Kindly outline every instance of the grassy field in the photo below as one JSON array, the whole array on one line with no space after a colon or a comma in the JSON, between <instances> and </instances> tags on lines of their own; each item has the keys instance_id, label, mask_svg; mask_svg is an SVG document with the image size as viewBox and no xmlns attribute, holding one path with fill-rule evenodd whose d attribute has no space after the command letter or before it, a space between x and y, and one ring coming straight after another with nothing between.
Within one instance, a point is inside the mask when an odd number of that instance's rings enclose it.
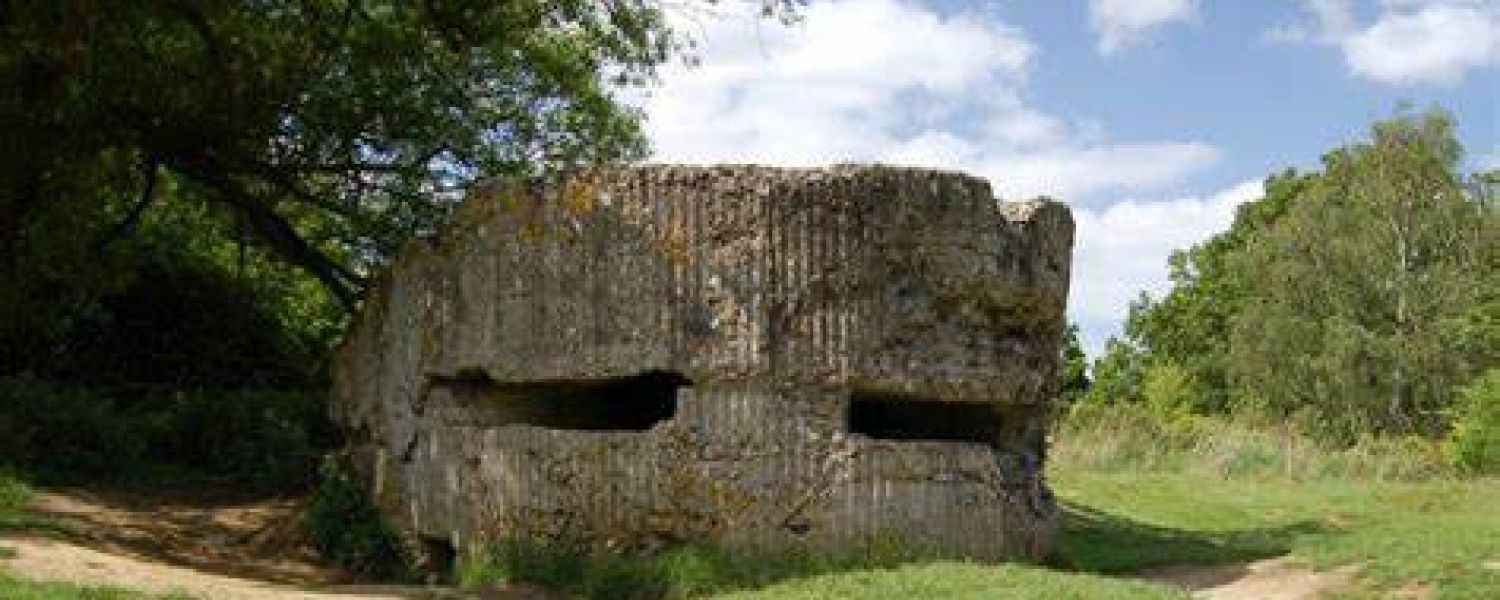
<instances>
[{"instance_id":1,"label":"grassy field","mask_svg":"<svg viewBox=\"0 0 1500 600\"><path fill-rule=\"evenodd\" d=\"M1500 481L1361 482L1346 480L1300 481L1214 478L1200 473L1055 471L1054 482L1068 514L1058 569L1011 566L998 567L943 563L839 573L779 583L759 590L715 596L719 600L824 599L845 598L894 599L930 597L963 598L1099 598L1144 599L1186 597L1163 587L1139 583L1120 576L1154 566L1234 563L1288 554L1314 568L1360 564L1361 582L1337 595L1341 598L1387 598L1395 590L1429 586L1439 598L1463 599L1500 598Z\"/></svg>"},{"instance_id":2,"label":"grassy field","mask_svg":"<svg viewBox=\"0 0 1500 600\"><path fill-rule=\"evenodd\" d=\"M1054 475L1055 484L1073 516L1064 539L1064 554L1076 569L1104 573L1124 573L1155 565L1230 562L1286 554L1319 569L1351 564L1361 565L1362 585L1344 595L1350 598L1377 597L1400 588L1424 584L1434 586L1440 599L1500 598L1500 480L1396 482L1329 480L1300 481L1210 478L1200 474L1168 473L1084 473L1061 471Z\"/></svg>"}]
</instances>

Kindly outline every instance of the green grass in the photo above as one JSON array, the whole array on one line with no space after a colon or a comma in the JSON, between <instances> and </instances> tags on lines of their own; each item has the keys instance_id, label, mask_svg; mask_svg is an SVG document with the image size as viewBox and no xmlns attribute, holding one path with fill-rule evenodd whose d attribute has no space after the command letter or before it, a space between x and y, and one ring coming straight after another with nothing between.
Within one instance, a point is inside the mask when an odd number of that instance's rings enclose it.
<instances>
[{"instance_id":1,"label":"green grass","mask_svg":"<svg viewBox=\"0 0 1500 600\"><path fill-rule=\"evenodd\" d=\"M24 510L30 501L32 493L30 487L20 479L0 467L0 533L15 532L26 532L65 536L71 533L60 524L49 520L26 514ZM0 548L0 556L5 551Z\"/></svg>"},{"instance_id":2,"label":"green grass","mask_svg":"<svg viewBox=\"0 0 1500 600\"><path fill-rule=\"evenodd\" d=\"M1223 479L1195 472L1126 472L1054 471L1054 483L1065 508L1065 531L1054 568L1012 565L992 566L945 562L908 565L893 569L857 569L785 580L757 590L713 596L714 600L970 598L1103 598L1142 599L1187 597L1164 587L1131 581L1128 574L1163 565L1238 563L1287 554L1315 569L1360 564L1361 582L1337 595L1341 598L1382 598L1407 584L1435 585L1438 599L1500 598L1500 571L1485 565L1500 560L1500 480L1436 480L1420 482L1365 482L1350 480Z\"/></svg>"},{"instance_id":3,"label":"green grass","mask_svg":"<svg viewBox=\"0 0 1500 600\"><path fill-rule=\"evenodd\" d=\"M1500 598L1500 570L1490 567L1500 561L1500 478L1459 477L1442 444L1415 438L1368 438L1350 447L1327 448L1287 427L1201 417L1162 419L1125 407L1093 407L1083 414L1071 413L1061 426L1050 467L1052 482L1068 513L1060 556L1071 568L1098 573L1127 573L1155 565L1235 562L1285 554L1316 568L1359 564L1364 582L1347 597L1376 597L1407 584L1436 585L1439 598Z\"/></svg>"},{"instance_id":4,"label":"green grass","mask_svg":"<svg viewBox=\"0 0 1500 600\"><path fill-rule=\"evenodd\" d=\"M1351 592L1350 597L1374 596L1410 583L1436 584L1440 598L1500 597L1500 571L1485 565L1500 560L1500 481L1489 479L1463 480L1441 479L1423 482L1378 482L1343 480L1310 481L1213 479L1189 473L1059 473L1053 478L1062 498L1101 514L1126 515L1143 525L1181 533L1187 541L1139 545L1121 544L1106 532L1074 519L1064 540L1064 552L1081 569L1102 572L1124 572L1159 564L1194 562L1197 555L1210 563L1286 554L1319 568L1351 564L1361 565L1366 589ZM1202 555L1185 549L1195 546L1208 548Z\"/></svg>"},{"instance_id":5,"label":"green grass","mask_svg":"<svg viewBox=\"0 0 1500 600\"><path fill-rule=\"evenodd\" d=\"M499 545L482 560L464 562L458 566L458 583L470 588L524 581L582 598L607 598L611 600L654 600L662 598L695 598L717 593L759 588L781 581L863 569L894 567L921 560L921 555L895 540L878 540L861 549L838 553L788 551L770 554L733 553L705 544L681 544L650 555L623 555L591 553L562 546L549 547L512 543Z\"/></svg>"},{"instance_id":6,"label":"green grass","mask_svg":"<svg viewBox=\"0 0 1500 600\"><path fill-rule=\"evenodd\" d=\"M0 597L9 600L193 600L188 596L178 594L160 595L151 595L110 587L83 586L68 584L30 582L12 577L4 573L0 573Z\"/></svg>"},{"instance_id":7,"label":"green grass","mask_svg":"<svg viewBox=\"0 0 1500 600\"><path fill-rule=\"evenodd\" d=\"M711 598L715 600L826 599L1004 598L1153 599L1187 599L1187 594L1154 584L1025 565L1001 565L904 558L897 547L882 547L866 553L843 555L784 554L771 556L731 555L702 546L683 546L654 557L630 558L580 555L534 548L504 550L487 565L468 564L460 567L461 580L468 588L522 581L566 593L569 597L620 600Z\"/></svg>"},{"instance_id":8,"label":"green grass","mask_svg":"<svg viewBox=\"0 0 1500 600\"><path fill-rule=\"evenodd\" d=\"M910 600L934 598L985 600L1046 598L1051 599L1185 599L1191 596L1161 586L1084 574L1060 572L1041 568L1010 565L980 565L950 562L938 562L885 569L849 571L784 582L760 589L714 596L714 600Z\"/></svg>"}]
</instances>

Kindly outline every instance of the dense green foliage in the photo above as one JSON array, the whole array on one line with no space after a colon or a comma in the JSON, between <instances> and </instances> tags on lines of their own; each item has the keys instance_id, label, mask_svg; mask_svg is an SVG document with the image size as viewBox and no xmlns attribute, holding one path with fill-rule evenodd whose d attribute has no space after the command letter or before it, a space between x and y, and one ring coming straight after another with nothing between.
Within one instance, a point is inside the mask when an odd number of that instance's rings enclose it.
<instances>
[{"instance_id":1,"label":"dense green foliage","mask_svg":"<svg viewBox=\"0 0 1500 600\"><path fill-rule=\"evenodd\" d=\"M1452 454L1458 467L1466 472L1496 475L1500 475L1500 366L1488 370L1485 374L1459 390L1459 401L1453 412L1453 431L1451 436Z\"/></svg>"},{"instance_id":2,"label":"dense green foliage","mask_svg":"<svg viewBox=\"0 0 1500 600\"><path fill-rule=\"evenodd\" d=\"M182 254L193 264L246 245L279 259L259 266L297 265L347 305L355 301L366 267L439 220L463 187L479 175L533 174L574 164L637 158L645 152L636 114L615 101L610 83L639 83L679 45L654 3L565 1L467 2L111 2L36 0L8 4L0 30L0 129L6 132L0 158L0 288L0 375L46 364L93 322L118 318L96 310L102 297L135 283L158 287L192 286L223 274L180 269ZM214 307L215 298L151 297L133 298L177 319ZM161 248L122 248L116 243L163 209ZM317 301L309 290L281 290L300 302ZM243 278L257 280L278 275L254 271Z\"/></svg>"},{"instance_id":3,"label":"dense green foliage","mask_svg":"<svg viewBox=\"0 0 1500 600\"><path fill-rule=\"evenodd\" d=\"M1500 320L1500 222L1490 178L1476 177L1469 186L1456 170L1461 153L1446 114L1434 112L1418 116L1402 115L1374 126L1371 140L1328 152L1321 172L1279 174L1267 179L1264 197L1241 207L1230 230L1171 258L1172 291L1160 299L1143 298L1131 307L1124 340L1113 340L1094 367L1095 386L1087 394L1095 402L1142 402L1161 411L1211 413L1250 411L1294 422L1323 439L1347 444L1371 434L1444 436L1459 388L1500 360L1496 322Z\"/></svg>"},{"instance_id":4,"label":"dense green foliage","mask_svg":"<svg viewBox=\"0 0 1500 600\"><path fill-rule=\"evenodd\" d=\"M303 528L312 544L327 558L359 575L384 579L405 579L412 575L413 565L408 553L403 550L400 539L375 508L362 482L335 457L330 457L322 463L320 482L312 494L304 516Z\"/></svg>"},{"instance_id":5,"label":"dense green foliage","mask_svg":"<svg viewBox=\"0 0 1500 600\"><path fill-rule=\"evenodd\" d=\"M1061 405L1068 406L1081 399L1089 389L1091 384L1089 377L1087 356L1082 347L1077 326L1070 323L1064 332L1064 341L1062 349L1059 400Z\"/></svg>"},{"instance_id":6,"label":"dense green foliage","mask_svg":"<svg viewBox=\"0 0 1500 600\"><path fill-rule=\"evenodd\" d=\"M324 414L322 396L303 391L188 392L157 389L127 396L103 396L97 390L61 386L22 376L0 378L0 466L18 469L45 483L107 482L126 485L145 481L179 484L227 480L246 487L268 490L300 489L311 485L319 458L334 439Z\"/></svg>"},{"instance_id":7,"label":"dense green foliage","mask_svg":"<svg viewBox=\"0 0 1500 600\"><path fill-rule=\"evenodd\" d=\"M615 101L610 83L642 82L677 45L654 2L540 1L427 3L316 1L110 2L36 0L7 6L0 44L0 124L16 147L6 148L0 175L0 256L7 275L41 255L59 235L80 235L85 245L109 233L96 216L128 217L153 202L155 182L166 176L182 186L171 200L209 203L232 215L256 241L310 272L346 301L352 301L360 282L359 258L391 252L409 233L430 227L446 208L432 198L451 197L478 174L532 173L580 162L637 158L645 150L634 112Z\"/></svg>"}]
</instances>

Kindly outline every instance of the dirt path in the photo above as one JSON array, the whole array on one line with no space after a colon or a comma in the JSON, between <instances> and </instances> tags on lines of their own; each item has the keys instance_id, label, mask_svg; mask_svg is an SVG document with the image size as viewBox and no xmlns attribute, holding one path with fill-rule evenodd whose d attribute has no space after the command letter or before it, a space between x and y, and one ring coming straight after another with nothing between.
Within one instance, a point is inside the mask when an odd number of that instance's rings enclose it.
<instances>
[{"instance_id":1,"label":"dirt path","mask_svg":"<svg viewBox=\"0 0 1500 600\"><path fill-rule=\"evenodd\" d=\"M427 597L418 593L350 588L335 588L325 591L312 591L289 585L229 576L128 556L117 555L58 540L33 537L0 537L0 545L15 550L14 558L0 560L0 566L24 579L67 582L89 585L106 585L159 594L178 592L194 598L236 600L392 600Z\"/></svg>"},{"instance_id":2,"label":"dirt path","mask_svg":"<svg viewBox=\"0 0 1500 600\"><path fill-rule=\"evenodd\" d=\"M1154 568L1139 573L1140 577L1146 580L1192 590L1197 597L1213 600L1316 600L1355 583L1358 575L1358 566L1350 565L1327 571L1317 571L1298 565L1286 556L1241 564L1202 566L1174 566Z\"/></svg>"},{"instance_id":3,"label":"dirt path","mask_svg":"<svg viewBox=\"0 0 1500 600\"><path fill-rule=\"evenodd\" d=\"M153 493L68 490L38 494L30 511L60 524L73 535L66 540L33 536L0 536L0 545L14 550L14 557L0 559L0 568L26 579L115 586L157 593L181 592L197 598L240 600L294 599L388 600L431 596L417 589L349 588L350 575L318 561L316 553L301 540L296 526L300 507L297 500L254 498L230 492Z\"/></svg>"},{"instance_id":4,"label":"dirt path","mask_svg":"<svg viewBox=\"0 0 1500 600\"><path fill-rule=\"evenodd\" d=\"M226 491L105 492L74 490L37 493L29 512L65 526L81 544L110 554L153 560L224 575L297 585L322 585L346 583L353 579L348 573L319 562L317 553L302 540L298 526L300 503L294 499L254 497Z\"/></svg>"}]
</instances>

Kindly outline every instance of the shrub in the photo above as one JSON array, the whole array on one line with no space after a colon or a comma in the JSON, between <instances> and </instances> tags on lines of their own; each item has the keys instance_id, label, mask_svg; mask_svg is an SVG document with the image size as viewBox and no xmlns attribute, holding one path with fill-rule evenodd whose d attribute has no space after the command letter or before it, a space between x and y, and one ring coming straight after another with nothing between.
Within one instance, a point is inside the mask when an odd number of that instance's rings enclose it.
<instances>
[{"instance_id":1,"label":"shrub","mask_svg":"<svg viewBox=\"0 0 1500 600\"><path fill-rule=\"evenodd\" d=\"M1500 474L1500 367L1492 368L1459 390L1459 402L1452 417L1453 428L1449 438L1450 458L1455 467L1467 473L1480 474Z\"/></svg>"},{"instance_id":2,"label":"shrub","mask_svg":"<svg viewBox=\"0 0 1500 600\"><path fill-rule=\"evenodd\" d=\"M1190 372L1175 363L1168 362L1149 365L1144 372L1142 387L1143 403L1163 418L1176 419L1188 416L1199 403L1204 394Z\"/></svg>"},{"instance_id":3,"label":"shrub","mask_svg":"<svg viewBox=\"0 0 1500 600\"><path fill-rule=\"evenodd\" d=\"M119 483L154 479L165 471L178 480L209 477L233 479L236 483L262 489L305 489L314 481L319 455L334 442L334 434L323 413L322 393L304 390L175 391L150 388L112 394L56 385L25 376L0 377L0 462L45 482L105 481Z\"/></svg>"},{"instance_id":4,"label":"shrub","mask_svg":"<svg viewBox=\"0 0 1500 600\"><path fill-rule=\"evenodd\" d=\"M334 455L324 460L320 469L320 482L311 497L303 517L303 526L310 542L325 556L342 566L363 576L387 579L409 579L412 574L407 555L403 552L399 537L370 501L360 480Z\"/></svg>"},{"instance_id":5,"label":"shrub","mask_svg":"<svg viewBox=\"0 0 1500 600\"><path fill-rule=\"evenodd\" d=\"M0 461L16 469L30 472L45 480L84 478L125 477L124 468L141 463L148 441L137 429L138 420L128 417L116 402L78 390L57 387L26 376L0 378Z\"/></svg>"},{"instance_id":6,"label":"shrub","mask_svg":"<svg viewBox=\"0 0 1500 600\"><path fill-rule=\"evenodd\" d=\"M4 471L0 471L0 531L4 531L20 521L19 514L31 500L31 491L24 483Z\"/></svg>"},{"instance_id":7,"label":"shrub","mask_svg":"<svg viewBox=\"0 0 1500 600\"><path fill-rule=\"evenodd\" d=\"M193 471L232 478L241 484L261 489L307 489L316 483L321 457L334 443L336 435L326 417L322 393L308 391L241 390L236 391L175 394L153 410L159 428L152 437L151 460L163 464L174 464Z\"/></svg>"}]
</instances>

